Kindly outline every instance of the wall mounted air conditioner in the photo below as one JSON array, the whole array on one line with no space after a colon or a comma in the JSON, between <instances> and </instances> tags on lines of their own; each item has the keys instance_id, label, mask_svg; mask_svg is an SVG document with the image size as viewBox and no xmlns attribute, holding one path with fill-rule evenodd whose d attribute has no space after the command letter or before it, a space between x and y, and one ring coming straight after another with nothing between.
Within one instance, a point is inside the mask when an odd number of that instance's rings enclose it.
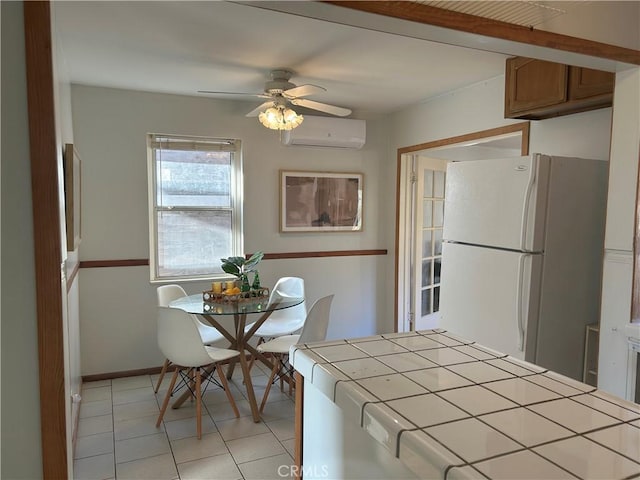
<instances>
[{"instance_id":1,"label":"wall mounted air conditioner","mask_svg":"<svg viewBox=\"0 0 640 480\"><path fill-rule=\"evenodd\" d=\"M301 125L292 130L283 132L282 141L283 145L289 145L343 148L358 149L362 148L365 143L366 137L366 124L365 120L350 119L304 115L304 119Z\"/></svg>"}]
</instances>

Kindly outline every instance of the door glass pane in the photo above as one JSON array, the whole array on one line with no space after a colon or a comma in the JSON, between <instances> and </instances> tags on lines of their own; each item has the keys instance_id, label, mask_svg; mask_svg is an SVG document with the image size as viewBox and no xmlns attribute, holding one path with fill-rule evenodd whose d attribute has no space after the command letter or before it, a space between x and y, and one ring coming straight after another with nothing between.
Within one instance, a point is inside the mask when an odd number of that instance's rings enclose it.
<instances>
[{"instance_id":1,"label":"door glass pane","mask_svg":"<svg viewBox=\"0 0 640 480\"><path fill-rule=\"evenodd\" d=\"M430 260L423 260L422 263L422 281L421 283L423 287L432 285L433 283L431 276L431 270L432 260L428 259Z\"/></svg>"},{"instance_id":2,"label":"door glass pane","mask_svg":"<svg viewBox=\"0 0 640 480\"><path fill-rule=\"evenodd\" d=\"M444 226L443 225L444 202L445 201L435 201L434 203L433 226L438 227Z\"/></svg>"},{"instance_id":3,"label":"door glass pane","mask_svg":"<svg viewBox=\"0 0 640 480\"><path fill-rule=\"evenodd\" d=\"M440 283L441 260L441 257L439 257L434 259L434 276L433 283L436 284Z\"/></svg>"},{"instance_id":4,"label":"door glass pane","mask_svg":"<svg viewBox=\"0 0 640 480\"><path fill-rule=\"evenodd\" d=\"M424 177L424 188L423 197L432 197L433 195L433 171L431 170L425 169L423 173Z\"/></svg>"},{"instance_id":5,"label":"door glass pane","mask_svg":"<svg viewBox=\"0 0 640 480\"><path fill-rule=\"evenodd\" d=\"M424 316L429 314L432 313L431 307L430 302L431 304L431 289L425 289L420 293L422 294L421 303L421 316Z\"/></svg>"},{"instance_id":6,"label":"door glass pane","mask_svg":"<svg viewBox=\"0 0 640 480\"><path fill-rule=\"evenodd\" d=\"M441 171L434 171L434 190L433 197L444 198L445 188L445 172Z\"/></svg>"},{"instance_id":7,"label":"door glass pane","mask_svg":"<svg viewBox=\"0 0 640 480\"><path fill-rule=\"evenodd\" d=\"M423 230L422 234L423 244L422 253L421 257L430 257L433 255L432 250L433 246L432 237L432 230Z\"/></svg>"},{"instance_id":8,"label":"door glass pane","mask_svg":"<svg viewBox=\"0 0 640 480\"><path fill-rule=\"evenodd\" d=\"M439 311L439 295L440 287L435 287L433 290L433 312L435 312Z\"/></svg>"},{"instance_id":9,"label":"door glass pane","mask_svg":"<svg viewBox=\"0 0 640 480\"><path fill-rule=\"evenodd\" d=\"M443 231L440 229L436 229L438 230L434 230L434 255L441 255L442 253L442 243Z\"/></svg>"},{"instance_id":10,"label":"door glass pane","mask_svg":"<svg viewBox=\"0 0 640 480\"><path fill-rule=\"evenodd\" d=\"M433 227L433 202L430 200L423 200L423 228Z\"/></svg>"}]
</instances>

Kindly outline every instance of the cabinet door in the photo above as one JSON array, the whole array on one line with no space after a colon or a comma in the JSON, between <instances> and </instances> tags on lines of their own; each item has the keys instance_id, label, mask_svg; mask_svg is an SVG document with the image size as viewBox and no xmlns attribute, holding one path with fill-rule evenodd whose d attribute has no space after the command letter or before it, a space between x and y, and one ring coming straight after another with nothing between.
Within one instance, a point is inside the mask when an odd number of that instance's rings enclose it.
<instances>
[{"instance_id":1,"label":"cabinet door","mask_svg":"<svg viewBox=\"0 0 640 480\"><path fill-rule=\"evenodd\" d=\"M605 94L612 94L614 89L615 77L614 73L572 66L569 69L569 100L574 100L587 98Z\"/></svg>"},{"instance_id":2,"label":"cabinet door","mask_svg":"<svg viewBox=\"0 0 640 480\"><path fill-rule=\"evenodd\" d=\"M505 76L506 77L505 116L509 117L516 113L564 103L567 99L568 66L562 64L521 57L507 59Z\"/></svg>"}]
</instances>

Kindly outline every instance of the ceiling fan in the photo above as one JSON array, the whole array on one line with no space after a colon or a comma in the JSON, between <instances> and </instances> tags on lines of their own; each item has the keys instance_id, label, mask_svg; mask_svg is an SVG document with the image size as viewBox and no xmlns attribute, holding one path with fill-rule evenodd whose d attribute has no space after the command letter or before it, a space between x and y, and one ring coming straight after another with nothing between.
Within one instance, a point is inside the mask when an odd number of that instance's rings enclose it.
<instances>
[{"instance_id":1,"label":"ceiling fan","mask_svg":"<svg viewBox=\"0 0 640 480\"><path fill-rule=\"evenodd\" d=\"M342 117L350 115L352 111L347 108L331 105L303 98L326 91L326 89L317 85L307 84L298 86L289 81L294 72L286 69L277 69L270 72L271 80L266 82L263 93L251 93L208 91L199 91L199 93L207 93L237 95L249 95L269 99L245 115L249 117L259 116L261 122L268 128L286 130L297 127L302 121L302 117L287 106L290 104Z\"/></svg>"}]
</instances>

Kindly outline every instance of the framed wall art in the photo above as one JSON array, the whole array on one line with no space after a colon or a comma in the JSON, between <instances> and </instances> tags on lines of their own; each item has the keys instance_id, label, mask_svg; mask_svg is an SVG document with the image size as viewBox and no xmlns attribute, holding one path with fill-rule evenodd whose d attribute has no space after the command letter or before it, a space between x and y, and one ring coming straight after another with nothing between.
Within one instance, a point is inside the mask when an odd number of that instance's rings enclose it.
<instances>
[{"instance_id":1,"label":"framed wall art","mask_svg":"<svg viewBox=\"0 0 640 480\"><path fill-rule=\"evenodd\" d=\"M280 232L331 232L336 231L353 232L362 231L363 187L363 174L357 173L340 173L280 170Z\"/></svg>"},{"instance_id":2,"label":"framed wall art","mask_svg":"<svg viewBox=\"0 0 640 480\"><path fill-rule=\"evenodd\" d=\"M65 211L67 246L67 251L74 251L79 245L81 238L81 230L80 226L81 216L81 161L73 144L65 144L63 158L64 164Z\"/></svg>"}]
</instances>

